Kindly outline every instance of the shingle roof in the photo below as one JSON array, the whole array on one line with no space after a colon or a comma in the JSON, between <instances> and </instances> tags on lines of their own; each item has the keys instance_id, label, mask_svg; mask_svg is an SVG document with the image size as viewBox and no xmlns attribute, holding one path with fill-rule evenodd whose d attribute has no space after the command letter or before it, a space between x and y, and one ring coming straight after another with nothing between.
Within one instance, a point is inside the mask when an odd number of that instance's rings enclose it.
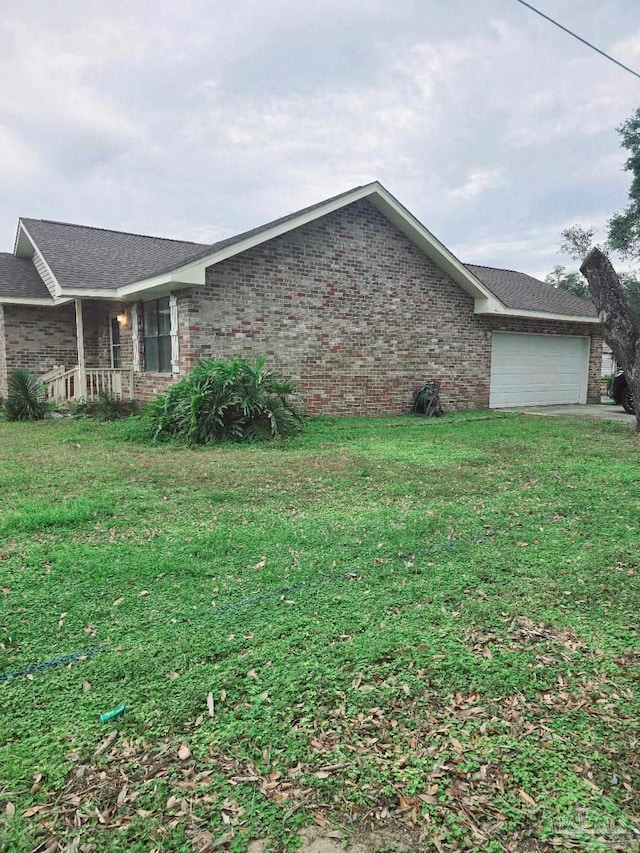
<instances>
[{"instance_id":1,"label":"shingle roof","mask_svg":"<svg viewBox=\"0 0 640 853\"><path fill-rule=\"evenodd\" d=\"M53 221L22 218L23 223L63 289L99 289L110 290L153 275L165 268L173 269L210 251L211 247L204 244L153 237Z\"/></svg>"},{"instance_id":2,"label":"shingle roof","mask_svg":"<svg viewBox=\"0 0 640 853\"><path fill-rule=\"evenodd\" d=\"M252 229L223 240L211 245L210 249L213 252L242 241L247 238L255 236L272 228L304 215L340 199L353 193L363 187L359 186L317 203L293 212Z\"/></svg>"},{"instance_id":3,"label":"shingle roof","mask_svg":"<svg viewBox=\"0 0 640 853\"><path fill-rule=\"evenodd\" d=\"M212 244L206 244L174 240L48 220L21 218L23 223L63 289L98 289L111 290L153 276L169 272L185 264L249 238L350 194L355 190L351 190L241 233Z\"/></svg>"},{"instance_id":4,"label":"shingle roof","mask_svg":"<svg viewBox=\"0 0 640 853\"><path fill-rule=\"evenodd\" d=\"M30 259L20 258L10 253L0 253L0 297L13 298L26 298L47 299L53 301L49 292Z\"/></svg>"},{"instance_id":5,"label":"shingle roof","mask_svg":"<svg viewBox=\"0 0 640 853\"><path fill-rule=\"evenodd\" d=\"M465 265L506 307L516 310L526 310L585 317L590 315L597 319L597 312L594 305L589 301L575 296L562 289L553 287L529 275L516 271L470 264Z\"/></svg>"}]
</instances>

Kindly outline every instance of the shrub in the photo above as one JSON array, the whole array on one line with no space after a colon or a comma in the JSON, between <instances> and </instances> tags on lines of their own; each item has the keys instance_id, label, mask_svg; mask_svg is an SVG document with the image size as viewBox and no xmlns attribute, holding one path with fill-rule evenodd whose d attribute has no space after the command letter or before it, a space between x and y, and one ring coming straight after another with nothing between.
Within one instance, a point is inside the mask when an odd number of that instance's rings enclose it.
<instances>
[{"instance_id":1,"label":"shrub","mask_svg":"<svg viewBox=\"0 0 640 853\"><path fill-rule=\"evenodd\" d=\"M121 400L116 399L114 395L107 391L101 391L94 409L93 416L104 421L111 421L130 416L137 413L138 407L135 401Z\"/></svg>"},{"instance_id":2,"label":"shrub","mask_svg":"<svg viewBox=\"0 0 640 853\"><path fill-rule=\"evenodd\" d=\"M28 370L18 369L11 376L8 383L8 394L3 406L8 421L43 420L51 408L46 400L45 386L36 374Z\"/></svg>"},{"instance_id":3,"label":"shrub","mask_svg":"<svg viewBox=\"0 0 640 853\"><path fill-rule=\"evenodd\" d=\"M96 401L79 400L74 402L70 409L70 413L77 417L83 417L106 421L112 421L133 416L139 413L139 407L136 401L117 399L110 391L101 391Z\"/></svg>"},{"instance_id":4,"label":"shrub","mask_svg":"<svg viewBox=\"0 0 640 853\"><path fill-rule=\"evenodd\" d=\"M199 445L227 441L265 440L288 437L301 431L301 417L288 398L295 391L292 382L281 378L264 367L266 360L262 356L254 363L238 358L225 361L201 360L190 373L150 404L147 416L155 440L173 436L182 438L192 445Z\"/></svg>"}]
</instances>

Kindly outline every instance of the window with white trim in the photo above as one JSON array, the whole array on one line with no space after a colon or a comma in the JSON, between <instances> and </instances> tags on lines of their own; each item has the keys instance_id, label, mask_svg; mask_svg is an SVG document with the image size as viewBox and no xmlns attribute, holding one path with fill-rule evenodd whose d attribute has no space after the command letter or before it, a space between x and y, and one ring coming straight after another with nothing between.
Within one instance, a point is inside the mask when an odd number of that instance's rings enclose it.
<instances>
[{"instance_id":1,"label":"window with white trim","mask_svg":"<svg viewBox=\"0 0 640 853\"><path fill-rule=\"evenodd\" d=\"M143 303L143 332L144 360L145 370L151 372L172 372L171 357L171 327L169 297L163 298Z\"/></svg>"}]
</instances>

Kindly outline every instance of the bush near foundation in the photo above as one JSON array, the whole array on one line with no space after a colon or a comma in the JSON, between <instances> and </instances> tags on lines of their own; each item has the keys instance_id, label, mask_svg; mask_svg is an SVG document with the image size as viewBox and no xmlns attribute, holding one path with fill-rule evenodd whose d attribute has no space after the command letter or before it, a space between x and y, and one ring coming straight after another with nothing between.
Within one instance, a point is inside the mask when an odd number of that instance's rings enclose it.
<instances>
[{"instance_id":1,"label":"bush near foundation","mask_svg":"<svg viewBox=\"0 0 640 853\"><path fill-rule=\"evenodd\" d=\"M292 382L265 368L265 358L261 357L253 363L237 357L227 361L201 360L190 373L164 393L158 396L148 409L146 417L154 441L174 437L183 439L192 445L202 445L222 442L265 441L289 437L301 431L302 418L290 399L295 390Z\"/></svg>"},{"instance_id":2,"label":"bush near foundation","mask_svg":"<svg viewBox=\"0 0 640 853\"><path fill-rule=\"evenodd\" d=\"M8 421L27 421L44 420L51 408L46 399L45 386L39 377L31 371L23 369L17 369L10 377L8 383L8 394L6 400L0 402Z\"/></svg>"}]
</instances>

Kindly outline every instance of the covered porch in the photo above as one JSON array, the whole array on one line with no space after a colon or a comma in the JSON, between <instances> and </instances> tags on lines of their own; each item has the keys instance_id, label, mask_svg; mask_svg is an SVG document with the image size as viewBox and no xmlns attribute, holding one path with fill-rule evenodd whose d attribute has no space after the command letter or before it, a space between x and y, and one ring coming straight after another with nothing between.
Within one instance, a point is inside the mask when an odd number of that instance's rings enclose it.
<instances>
[{"instance_id":1,"label":"covered porch","mask_svg":"<svg viewBox=\"0 0 640 853\"><path fill-rule=\"evenodd\" d=\"M134 399L135 386L133 368L126 369L118 368L82 368L78 364L68 369L63 364L41 377L46 385L46 395L48 400L57 404L82 401L93 402L98 400L101 394L107 394L117 400Z\"/></svg>"},{"instance_id":2,"label":"covered porch","mask_svg":"<svg viewBox=\"0 0 640 853\"><path fill-rule=\"evenodd\" d=\"M178 302L174 293L159 298L136 302L76 298L74 302L75 334L73 328L73 313L69 319L70 344L63 352L63 357L42 375L48 400L60 406L81 401L96 402L102 394L107 394L117 400L150 399L179 377Z\"/></svg>"},{"instance_id":3,"label":"covered porch","mask_svg":"<svg viewBox=\"0 0 640 853\"><path fill-rule=\"evenodd\" d=\"M107 394L117 400L133 400L135 392L134 367L131 349L131 319L137 322L136 311L126 311L125 306L111 302L93 303L77 298L75 302L75 316L77 355L76 364L59 364L43 375L47 399L57 405L83 401L96 402L102 394Z\"/></svg>"}]
</instances>

